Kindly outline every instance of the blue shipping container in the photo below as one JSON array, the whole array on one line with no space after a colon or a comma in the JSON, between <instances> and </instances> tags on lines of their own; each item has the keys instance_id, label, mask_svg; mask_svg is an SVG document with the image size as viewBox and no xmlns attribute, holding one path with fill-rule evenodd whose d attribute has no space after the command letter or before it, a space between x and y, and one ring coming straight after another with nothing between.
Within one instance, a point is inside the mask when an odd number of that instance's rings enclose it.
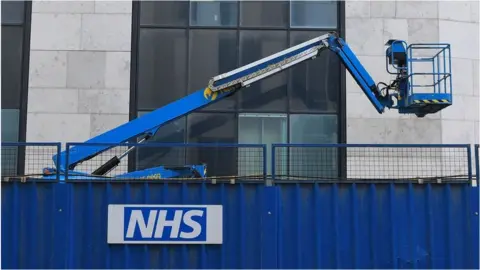
<instances>
[{"instance_id":1,"label":"blue shipping container","mask_svg":"<svg viewBox=\"0 0 480 270\"><path fill-rule=\"evenodd\" d=\"M266 186L262 183L213 184L203 183L136 183L76 182L62 183L40 182L7 182L2 184L2 268L379 268L479 268L478 188L465 184L371 184L291 183ZM223 244L199 245L107 244L107 213L109 204L167 204L192 205L215 204L223 206Z\"/></svg>"}]
</instances>

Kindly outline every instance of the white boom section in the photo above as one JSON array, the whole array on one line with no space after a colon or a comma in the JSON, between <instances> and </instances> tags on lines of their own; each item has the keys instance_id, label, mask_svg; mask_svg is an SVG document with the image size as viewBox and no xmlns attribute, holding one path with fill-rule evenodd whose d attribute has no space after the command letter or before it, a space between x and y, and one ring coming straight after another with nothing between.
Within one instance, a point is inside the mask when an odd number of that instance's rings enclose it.
<instances>
[{"instance_id":1,"label":"white boom section","mask_svg":"<svg viewBox=\"0 0 480 270\"><path fill-rule=\"evenodd\" d=\"M330 34L326 34L297 45L239 68L226 73L215 76L209 82L208 88L215 92L237 85L243 87L247 87L252 83L272 75L299 63L315 58L320 50L328 47L327 39L332 35ZM219 81L223 80L226 81L218 85L213 85ZM264 68L258 69L261 65L267 65ZM288 55L295 51L299 51L291 55ZM230 80L228 78L230 77L234 77Z\"/></svg>"}]
</instances>

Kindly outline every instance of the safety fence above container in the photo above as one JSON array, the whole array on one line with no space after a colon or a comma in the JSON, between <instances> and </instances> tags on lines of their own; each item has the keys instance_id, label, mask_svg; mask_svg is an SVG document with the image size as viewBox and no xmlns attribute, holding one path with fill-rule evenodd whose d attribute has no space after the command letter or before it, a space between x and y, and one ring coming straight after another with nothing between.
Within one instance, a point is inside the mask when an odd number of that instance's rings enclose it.
<instances>
[{"instance_id":1,"label":"safety fence above container","mask_svg":"<svg viewBox=\"0 0 480 270\"><path fill-rule=\"evenodd\" d=\"M121 178L136 179L147 178L151 179L176 178L192 178L217 177L231 179L240 177L244 179L263 179L266 173L266 146L253 144L225 144L203 143L148 143L144 144L130 143L119 144L67 143L67 149L64 162L71 164L76 163L83 152L96 151L101 148L109 148L105 152L79 164L75 167L75 171L92 172L112 178ZM110 168L108 164L116 165ZM112 160L119 160L112 164Z\"/></svg>"},{"instance_id":2,"label":"safety fence above container","mask_svg":"<svg viewBox=\"0 0 480 270\"><path fill-rule=\"evenodd\" d=\"M471 145L449 145L363 144L273 144L270 153L266 150L268 146L261 144L170 143L154 143L136 144L130 143L116 144L67 143L63 150L60 143L2 143L2 180L33 178L47 180L76 180L95 179L130 180L147 178L150 180L172 178L179 180L190 178L229 181L251 181L262 182L266 180L291 182L296 180L309 181L371 181L460 182L472 181L474 174L478 174L478 144L472 152ZM89 158L88 153L97 153L100 148L102 153Z\"/></svg>"},{"instance_id":3,"label":"safety fence above container","mask_svg":"<svg viewBox=\"0 0 480 270\"><path fill-rule=\"evenodd\" d=\"M469 145L433 145L381 144L377 145L371 144L326 144L322 145L316 144L273 144L272 149L272 167L273 177L276 181L283 180L306 180L311 179L342 180L409 181L427 181L431 182L458 181L468 181L472 179L472 173L471 150Z\"/></svg>"},{"instance_id":4,"label":"safety fence above container","mask_svg":"<svg viewBox=\"0 0 480 270\"><path fill-rule=\"evenodd\" d=\"M41 177L44 172L44 168L54 167L55 163L53 157L60 154L61 148L61 143L44 143L30 142L26 143L18 142L1 142L1 174L2 180L24 180L28 177L32 178ZM55 177L59 177L58 173Z\"/></svg>"}]
</instances>

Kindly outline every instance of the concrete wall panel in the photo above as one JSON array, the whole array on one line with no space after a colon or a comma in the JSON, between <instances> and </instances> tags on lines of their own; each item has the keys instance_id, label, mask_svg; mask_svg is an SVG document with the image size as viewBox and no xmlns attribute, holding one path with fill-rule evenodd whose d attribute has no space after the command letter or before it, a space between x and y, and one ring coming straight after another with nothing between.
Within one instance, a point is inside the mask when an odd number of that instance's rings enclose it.
<instances>
[{"instance_id":1,"label":"concrete wall panel","mask_svg":"<svg viewBox=\"0 0 480 270\"><path fill-rule=\"evenodd\" d=\"M95 136L100 134L111 129L121 125L127 122L128 120L128 114L91 114L91 126L90 128L91 132L90 136Z\"/></svg>"},{"instance_id":2,"label":"concrete wall panel","mask_svg":"<svg viewBox=\"0 0 480 270\"><path fill-rule=\"evenodd\" d=\"M31 45L29 96L27 126L27 141L58 141L62 142L73 141L81 142L114 126L110 124L128 121L130 76L131 21L131 1L41 1L35 0L33 4Z\"/></svg>"},{"instance_id":3,"label":"concrete wall panel","mask_svg":"<svg viewBox=\"0 0 480 270\"><path fill-rule=\"evenodd\" d=\"M106 88L117 88L130 89L130 52L106 52L106 62L105 85Z\"/></svg>"},{"instance_id":4,"label":"concrete wall panel","mask_svg":"<svg viewBox=\"0 0 480 270\"><path fill-rule=\"evenodd\" d=\"M410 43L444 42L452 44L452 56L453 106L439 113L420 119L413 115L403 116L394 110L381 114L376 113L357 84L347 74L347 143L474 143L479 141L479 106L480 100L478 59L479 55L478 1L397 1L355 1L346 5L346 41L350 44L362 63L376 81L389 83L391 78L385 70L384 49L383 45L388 39L395 38L402 39ZM366 2L370 2L370 18L366 17ZM382 40L377 36L380 28L383 34ZM430 88L423 91L431 92ZM381 17L382 23L378 22Z\"/></svg>"},{"instance_id":5,"label":"concrete wall panel","mask_svg":"<svg viewBox=\"0 0 480 270\"><path fill-rule=\"evenodd\" d=\"M124 89L119 90L115 89L91 89L87 90L79 91L79 112L82 113L109 114L128 114L129 110L129 91Z\"/></svg>"},{"instance_id":6,"label":"concrete wall panel","mask_svg":"<svg viewBox=\"0 0 480 270\"><path fill-rule=\"evenodd\" d=\"M106 52L78 51L72 51L68 53L68 63L67 68L68 72L67 77L67 86L73 88L105 88L106 55Z\"/></svg>"},{"instance_id":7,"label":"concrete wall panel","mask_svg":"<svg viewBox=\"0 0 480 270\"><path fill-rule=\"evenodd\" d=\"M49 88L33 88L29 93L29 98L37 100L43 100L43 102L36 102L30 103L28 108L28 112L37 113L77 113L78 111L79 94L77 89Z\"/></svg>"},{"instance_id":8,"label":"concrete wall panel","mask_svg":"<svg viewBox=\"0 0 480 270\"><path fill-rule=\"evenodd\" d=\"M409 1L399 0L395 1L396 5L396 18L412 18L416 19L423 18L421 19L430 18L438 18L438 1Z\"/></svg>"},{"instance_id":9,"label":"concrete wall panel","mask_svg":"<svg viewBox=\"0 0 480 270\"><path fill-rule=\"evenodd\" d=\"M39 0L34 0L32 4L32 9L34 13L41 13L64 14L75 14L90 13L94 12L95 1L61 1Z\"/></svg>"},{"instance_id":10,"label":"concrete wall panel","mask_svg":"<svg viewBox=\"0 0 480 270\"><path fill-rule=\"evenodd\" d=\"M82 49L85 50L119 51L129 51L131 46L131 14L84 14L82 21Z\"/></svg>"},{"instance_id":11,"label":"concrete wall panel","mask_svg":"<svg viewBox=\"0 0 480 270\"><path fill-rule=\"evenodd\" d=\"M31 50L76 50L80 49L81 41L81 24L82 16L78 14L34 13L32 14L31 41Z\"/></svg>"},{"instance_id":12,"label":"concrete wall panel","mask_svg":"<svg viewBox=\"0 0 480 270\"><path fill-rule=\"evenodd\" d=\"M27 131L28 129L27 137L27 141L34 142L50 142L54 141L67 142L81 142L87 140L90 134L90 116L87 114L66 114L57 112L55 113L28 113Z\"/></svg>"},{"instance_id":13,"label":"concrete wall panel","mask_svg":"<svg viewBox=\"0 0 480 270\"><path fill-rule=\"evenodd\" d=\"M32 50L30 54L30 61L29 84L29 88L42 87L66 87L67 81L67 52L63 51L40 51ZM32 100L29 99L29 103L36 102L40 102L42 101Z\"/></svg>"}]
</instances>

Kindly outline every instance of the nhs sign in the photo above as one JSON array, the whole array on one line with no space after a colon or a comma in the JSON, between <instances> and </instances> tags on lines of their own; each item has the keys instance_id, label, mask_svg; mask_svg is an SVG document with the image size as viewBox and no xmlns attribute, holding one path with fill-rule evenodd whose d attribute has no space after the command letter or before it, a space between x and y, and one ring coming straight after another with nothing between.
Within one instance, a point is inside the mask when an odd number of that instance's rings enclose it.
<instances>
[{"instance_id":1,"label":"nhs sign","mask_svg":"<svg viewBox=\"0 0 480 270\"><path fill-rule=\"evenodd\" d=\"M108 205L108 227L107 240L109 244L222 244L223 238L223 212L222 205L115 205Z\"/></svg>"}]
</instances>

